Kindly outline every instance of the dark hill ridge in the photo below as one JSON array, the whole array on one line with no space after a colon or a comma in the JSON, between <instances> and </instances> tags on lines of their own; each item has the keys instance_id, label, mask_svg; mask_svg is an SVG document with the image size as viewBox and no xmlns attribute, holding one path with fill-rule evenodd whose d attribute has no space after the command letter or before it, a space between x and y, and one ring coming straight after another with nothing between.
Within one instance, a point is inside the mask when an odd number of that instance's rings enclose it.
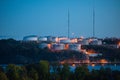
<instances>
[{"instance_id":1,"label":"dark hill ridge","mask_svg":"<svg viewBox=\"0 0 120 80\"><path fill-rule=\"evenodd\" d=\"M54 52L46 48L45 49L41 49L38 47L38 43L34 42L27 42L17 41L12 39L9 39L5 40L0 40L0 64L6 64L11 63L20 64L33 63L37 63L41 60L46 60L50 62L53 61L60 61L68 59L73 59L80 60L84 58L84 54L83 54L79 52L66 50L57 52ZM101 45L102 46L89 45L87 46L82 46L82 48L87 49L92 49L103 54L102 56L98 57L97 58L97 59L102 58L106 59L110 61L114 61L115 60L120 61L120 49L108 48Z\"/></svg>"},{"instance_id":2,"label":"dark hill ridge","mask_svg":"<svg viewBox=\"0 0 120 80\"><path fill-rule=\"evenodd\" d=\"M61 60L73 58L73 57L77 59L82 59L82 55L84 55L79 53L81 52L71 51L67 51L53 52L47 49L48 48L44 49L40 49L38 46L38 43L32 42L25 42L17 41L12 39L9 39L5 40L0 40L0 64L6 64L10 63L21 64L32 63L36 63L40 61L41 60L48 60L49 62L54 61L59 61Z\"/></svg>"}]
</instances>

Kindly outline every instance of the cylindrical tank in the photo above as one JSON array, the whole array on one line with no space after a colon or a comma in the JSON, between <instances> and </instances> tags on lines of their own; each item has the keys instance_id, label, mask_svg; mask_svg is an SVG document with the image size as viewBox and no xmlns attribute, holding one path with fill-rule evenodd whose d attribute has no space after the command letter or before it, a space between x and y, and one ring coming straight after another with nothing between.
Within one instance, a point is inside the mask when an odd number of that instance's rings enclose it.
<instances>
[{"instance_id":1,"label":"cylindrical tank","mask_svg":"<svg viewBox=\"0 0 120 80\"><path fill-rule=\"evenodd\" d=\"M67 40L69 38L65 37L59 37L59 41L63 40Z\"/></svg>"},{"instance_id":2,"label":"cylindrical tank","mask_svg":"<svg viewBox=\"0 0 120 80\"><path fill-rule=\"evenodd\" d=\"M69 50L71 50L80 51L81 49L81 44L69 44Z\"/></svg>"},{"instance_id":3,"label":"cylindrical tank","mask_svg":"<svg viewBox=\"0 0 120 80\"><path fill-rule=\"evenodd\" d=\"M47 41L52 41L52 36L47 36Z\"/></svg>"},{"instance_id":4,"label":"cylindrical tank","mask_svg":"<svg viewBox=\"0 0 120 80\"><path fill-rule=\"evenodd\" d=\"M85 39L82 39L84 40L78 42L82 45L89 45L89 41Z\"/></svg>"},{"instance_id":5,"label":"cylindrical tank","mask_svg":"<svg viewBox=\"0 0 120 80\"><path fill-rule=\"evenodd\" d=\"M72 38L71 41L71 43L77 43L78 42L77 38Z\"/></svg>"},{"instance_id":6,"label":"cylindrical tank","mask_svg":"<svg viewBox=\"0 0 120 80\"><path fill-rule=\"evenodd\" d=\"M47 41L47 37L39 37L39 41Z\"/></svg>"},{"instance_id":7,"label":"cylindrical tank","mask_svg":"<svg viewBox=\"0 0 120 80\"><path fill-rule=\"evenodd\" d=\"M23 41L38 41L38 36L34 35L29 35L31 36L25 36L23 39Z\"/></svg>"},{"instance_id":8,"label":"cylindrical tank","mask_svg":"<svg viewBox=\"0 0 120 80\"><path fill-rule=\"evenodd\" d=\"M58 39L58 37L52 37L52 42L59 42Z\"/></svg>"},{"instance_id":9,"label":"cylindrical tank","mask_svg":"<svg viewBox=\"0 0 120 80\"><path fill-rule=\"evenodd\" d=\"M69 39L65 39L67 40L60 40L60 43L70 43L72 41Z\"/></svg>"},{"instance_id":10,"label":"cylindrical tank","mask_svg":"<svg viewBox=\"0 0 120 80\"><path fill-rule=\"evenodd\" d=\"M65 45L63 44L52 44L52 49L55 50L64 50Z\"/></svg>"},{"instance_id":11,"label":"cylindrical tank","mask_svg":"<svg viewBox=\"0 0 120 80\"><path fill-rule=\"evenodd\" d=\"M89 43L92 45L102 45L102 41L100 40L94 40Z\"/></svg>"}]
</instances>

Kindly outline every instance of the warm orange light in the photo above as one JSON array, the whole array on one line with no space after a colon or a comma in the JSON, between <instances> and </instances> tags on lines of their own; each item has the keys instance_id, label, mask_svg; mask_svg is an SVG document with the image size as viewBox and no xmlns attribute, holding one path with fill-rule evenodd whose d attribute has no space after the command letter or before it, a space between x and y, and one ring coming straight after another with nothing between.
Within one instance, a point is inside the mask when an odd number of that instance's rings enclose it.
<instances>
[{"instance_id":1,"label":"warm orange light","mask_svg":"<svg viewBox=\"0 0 120 80\"><path fill-rule=\"evenodd\" d=\"M65 44L65 50L69 49L69 44Z\"/></svg>"},{"instance_id":2,"label":"warm orange light","mask_svg":"<svg viewBox=\"0 0 120 80\"><path fill-rule=\"evenodd\" d=\"M95 65L96 64L92 63L91 66L94 67Z\"/></svg>"},{"instance_id":3,"label":"warm orange light","mask_svg":"<svg viewBox=\"0 0 120 80\"><path fill-rule=\"evenodd\" d=\"M104 59L102 59L101 58L100 63L108 63L108 61Z\"/></svg>"},{"instance_id":4,"label":"warm orange light","mask_svg":"<svg viewBox=\"0 0 120 80\"><path fill-rule=\"evenodd\" d=\"M118 46L120 46L120 42L119 41Z\"/></svg>"},{"instance_id":5,"label":"warm orange light","mask_svg":"<svg viewBox=\"0 0 120 80\"><path fill-rule=\"evenodd\" d=\"M86 54L95 54L96 52L92 49L88 50L87 49Z\"/></svg>"},{"instance_id":6,"label":"warm orange light","mask_svg":"<svg viewBox=\"0 0 120 80\"><path fill-rule=\"evenodd\" d=\"M92 49L88 50L88 53L94 53L96 52Z\"/></svg>"},{"instance_id":7,"label":"warm orange light","mask_svg":"<svg viewBox=\"0 0 120 80\"><path fill-rule=\"evenodd\" d=\"M77 43L77 39L75 38L73 39L71 39L71 43Z\"/></svg>"},{"instance_id":8,"label":"warm orange light","mask_svg":"<svg viewBox=\"0 0 120 80\"><path fill-rule=\"evenodd\" d=\"M72 66L74 67L75 65L73 62Z\"/></svg>"},{"instance_id":9,"label":"warm orange light","mask_svg":"<svg viewBox=\"0 0 120 80\"><path fill-rule=\"evenodd\" d=\"M67 40L69 38L63 37L57 39L60 41L63 40Z\"/></svg>"},{"instance_id":10,"label":"warm orange light","mask_svg":"<svg viewBox=\"0 0 120 80\"><path fill-rule=\"evenodd\" d=\"M51 48L51 44L49 44L47 45L50 50Z\"/></svg>"}]
</instances>

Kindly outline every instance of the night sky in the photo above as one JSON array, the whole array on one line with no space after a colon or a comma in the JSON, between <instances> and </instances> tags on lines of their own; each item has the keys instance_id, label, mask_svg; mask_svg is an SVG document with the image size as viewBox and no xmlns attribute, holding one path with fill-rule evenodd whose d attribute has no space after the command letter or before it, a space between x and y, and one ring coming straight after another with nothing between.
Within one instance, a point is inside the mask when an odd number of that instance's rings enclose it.
<instances>
[{"instance_id":1,"label":"night sky","mask_svg":"<svg viewBox=\"0 0 120 80\"><path fill-rule=\"evenodd\" d=\"M109 37L119 37L120 39L120 0L75 0L0 0L0 38L7 38L22 39L24 35L25 36L30 35L47 36L51 35L52 36L67 36L68 14L68 10L69 8L70 16L70 36L76 36L78 37L83 36L88 37L92 37L93 16L93 3L95 7L95 36L100 38ZM74 33L74 35L71 34Z\"/></svg>"}]
</instances>

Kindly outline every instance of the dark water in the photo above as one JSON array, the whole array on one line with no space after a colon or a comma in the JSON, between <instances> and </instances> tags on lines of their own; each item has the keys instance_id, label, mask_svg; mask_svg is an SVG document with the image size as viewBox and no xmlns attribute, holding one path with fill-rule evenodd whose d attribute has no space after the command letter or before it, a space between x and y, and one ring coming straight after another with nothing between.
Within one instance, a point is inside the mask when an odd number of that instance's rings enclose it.
<instances>
[{"instance_id":1,"label":"dark water","mask_svg":"<svg viewBox=\"0 0 120 80\"><path fill-rule=\"evenodd\" d=\"M93 66L89 65L87 66L90 72L91 70L92 72L92 69L96 70L100 70L101 67L106 68L110 68L112 70L116 70L120 71L120 63L119 65L113 64L115 65L111 64L113 65L97 65ZM76 67L77 66L70 66L70 71L73 71L74 73L74 71ZM50 72L53 72L52 66L50 69ZM62 65L61 68L63 67Z\"/></svg>"},{"instance_id":2,"label":"dark water","mask_svg":"<svg viewBox=\"0 0 120 80\"><path fill-rule=\"evenodd\" d=\"M99 70L101 67L106 68L110 68L112 70L119 70L120 72L120 64L116 65L117 64L110 64L112 65L108 64L110 65L94 65L96 66L89 65L87 66L90 72L92 69ZM70 66L70 71L74 71L76 67L77 66ZM5 69L7 66L7 64L0 64L0 66L1 66ZM51 66L50 68L50 72L53 72L53 68ZM17 66L23 66L21 64L17 64ZM61 67L62 69L62 66Z\"/></svg>"},{"instance_id":3,"label":"dark water","mask_svg":"<svg viewBox=\"0 0 120 80\"><path fill-rule=\"evenodd\" d=\"M96 70L100 70L101 67L106 68L110 68L112 70L119 70L120 72L120 65L115 65L117 64L113 65L97 65L93 66L89 65L87 66L90 72L91 70L92 72L92 69ZM76 66L70 66L70 70L73 71L75 70Z\"/></svg>"}]
</instances>

